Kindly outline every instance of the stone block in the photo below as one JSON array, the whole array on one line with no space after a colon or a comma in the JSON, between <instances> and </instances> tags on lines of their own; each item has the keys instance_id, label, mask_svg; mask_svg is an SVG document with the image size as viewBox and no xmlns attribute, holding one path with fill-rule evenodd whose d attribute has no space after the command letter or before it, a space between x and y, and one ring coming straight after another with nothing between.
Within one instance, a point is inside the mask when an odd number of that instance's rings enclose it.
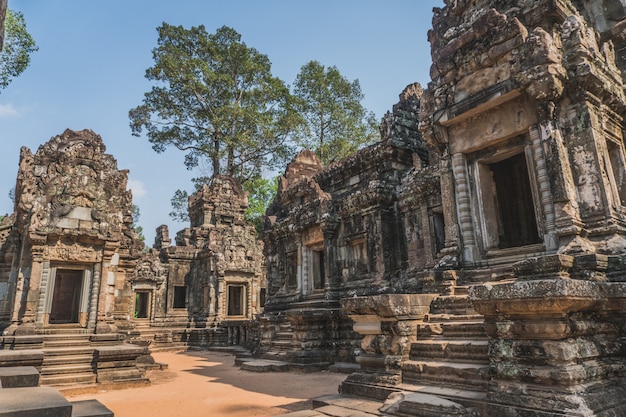
<instances>
[{"instance_id":1,"label":"stone block","mask_svg":"<svg viewBox=\"0 0 626 417\"><path fill-rule=\"evenodd\" d=\"M27 349L23 350L0 350L0 367L23 366L30 366L41 367L43 360L44 354L42 350L34 349Z\"/></svg>"},{"instance_id":2,"label":"stone block","mask_svg":"<svg viewBox=\"0 0 626 417\"><path fill-rule=\"evenodd\" d=\"M86 400L82 401L78 401L72 402L72 412L71 417L113 417L114 413L97 400Z\"/></svg>"},{"instance_id":3,"label":"stone block","mask_svg":"<svg viewBox=\"0 0 626 417\"><path fill-rule=\"evenodd\" d=\"M25 387L23 388L4 389L0 390L0 417L72 417L72 405L56 389L48 387Z\"/></svg>"},{"instance_id":4,"label":"stone block","mask_svg":"<svg viewBox=\"0 0 626 417\"><path fill-rule=\"evenodd\" d=\"M34 366L16 366L14 367L8 367L0 368L0 387L5 388L36 387L39 385L39 372Z\"/></svg>"}]
</instances>

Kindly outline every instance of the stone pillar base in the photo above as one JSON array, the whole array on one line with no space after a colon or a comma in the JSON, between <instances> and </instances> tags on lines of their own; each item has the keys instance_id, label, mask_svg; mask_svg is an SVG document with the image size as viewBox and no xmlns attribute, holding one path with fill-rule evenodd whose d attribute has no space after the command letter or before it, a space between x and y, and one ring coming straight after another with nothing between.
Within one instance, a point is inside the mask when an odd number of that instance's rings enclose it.
<instances>
[{"instance_id":1,"label":"stone pillar base","mask_svg":"<svg viewBox=\"0 0 626 417\"><path fill-rule=\"evenodd\" d=\"M488 415L508 417L599 416L626 416L626 349L623 319L626 308L626 283L574 279L570 277L589 276L581 273L583 265L587 272L590 267L588 262L563 255L555 255L524 263L518 270L523 279L507 282L482 285L470 288L470 297L476 310L485 316L486 330L490 338L489 347L491 367L494 377L490 382L486 399Z\"/></svg>"}]
</instances>

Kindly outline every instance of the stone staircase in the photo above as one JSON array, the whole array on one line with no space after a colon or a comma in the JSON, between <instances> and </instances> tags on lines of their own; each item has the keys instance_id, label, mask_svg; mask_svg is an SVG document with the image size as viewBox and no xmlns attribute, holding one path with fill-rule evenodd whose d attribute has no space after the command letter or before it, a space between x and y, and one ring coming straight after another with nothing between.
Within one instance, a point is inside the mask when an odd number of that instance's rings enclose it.
<instances>
[{"instance_id":1,"label":"stone staircase","mask_svg":"<svg viewBox=\"0 0 626 417\"><path fill-rule=\"evenodd\" d=\"M96 381L96 376L94 364L94 348L90 342L90 336L87 334L82 335L78 334L60 334L58 335L45 335L43 345L44 357L41 370L40 383L47 386L56 386L82 384L94 384Z\"/></svg>"},{"instance_id":2,"label":"stone staircase","mask_svg":"<svg viewBox=\"0 0 626 417\"><path fill-rule=\"evenodd\" d=\"M187 349L188 345L187 341L183 339L187 336L187 331L186 327L177 328L165 327L162 328L151 326L149 320L135 319L135 329L128 331L127 337L130 341L139 345L145 345L150 346L151 351L174 351Z\"/></svg>"},{"instance_id":3,"label":"stone staircase","mask_svg":"<svg viewBox=\"0 0 626 417\"><path fill-rule=\"evenodd\" d=\"M430 395L471 408L479 408L486 394L489 378L488 341L485 331L483 317L474 311L467 297L465 288L456 288L455 295L439 296L431 304L430 313L425 316L424 321L417 329L417 341L412 343L408 360L401 362L403 392L426 394L424 408L430 407L432 402ZM415 411L420 409L420 405L415 403L415 398L420 398L413 395L411 409Z\"/></svg>"},{"instance_id":4,"label":"stone staircase","mask_svg":"<svg viewBox=\"0 0 626 417\"><path fill-rule=\"evenodd\" d=\"M264 359L276 359L278 360L283 359L287 356L288 352L293 349L292 345L293 333L290 322L286 321L278 323L276 332L271 342L269 350L261 355L260 357Z\"/></svg>"},{"instance_id":5,"label":"stone staircase","mask_svg":"<svg viewBox=\"0 0 626 417\"><path fill-rule=\"evenodd\" d=\"M123 342L123 336L119 334L89 334L79 329L62 329L54 330L48 329L45 334L26 336L5 336L2 341L2 349L0 349L0 364L10 367L29 365L37 368L40 374L39 382L43 386L52 386L61 389L104 383L140 384L147 381L144 375L146 368L140 366L151 358L147 349Z\"/></svg>"}]
</instances>

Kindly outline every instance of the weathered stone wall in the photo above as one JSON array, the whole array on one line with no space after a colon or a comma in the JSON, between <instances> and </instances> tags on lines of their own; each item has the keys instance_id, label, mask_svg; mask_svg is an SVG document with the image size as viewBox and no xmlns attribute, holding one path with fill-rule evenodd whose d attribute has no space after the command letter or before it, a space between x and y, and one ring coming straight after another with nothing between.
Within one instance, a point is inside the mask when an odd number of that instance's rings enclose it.
<instances>
[{"instance_id":1,"label":"weathered stone wall","mask_svg":"<svg viewBox=\"0 0 626 417\"><path fill-rule=\"evenodd\" d=\"M489 343L490 376L480 411L485 415L620 415L625 413L622 366L623 330L611 317L620 316L626 289L622 283L621 261L626 249L623 189L625 100L622 31L624 4L619 1L582 2L561 0L524 2L494 1L455 1L436 11L429 37L432 47L431 82L421 101L420 127L428 144L438 153L445 237L440 264L453 286L463 282L476 284L468 290L474 308L484 316Z\"/></svg>"},{"instance_id":2,"label":"weathered stone wall","mask_svg":"<svg viewBox=\"0 0 626 417\"><path fill-rule=\"evenodd\" d=\"M263 266L262 243L257 239L254 226L243 218L248 204L246 194L239 183L230 177L218 176L189 198L190 227L182 230L177 235L173 247L166 225L158 228L154 246L141 260L131 280L132 291L135 297L145 297L147 306L143 311L139 304L133 306L135 314L135 330L145 338L154 337L155 345L171 343L203 345L252 342L252 332L248 332L246 323L254 319L263 310L262 299L266 287ZM236 337L229 331L228 327L237 331ZM137 333L129 329L131 335Z\"/></svg>"},{"instance_id":3,"label":"weathered stone wall","mask_svg":"<svg viewBox=\"0 0 626 417\"><path fill-rule=\"evenodd\" d=\"M0 281L3 288L3 315L6 325L11 324L9 332L31 333L56 324L73 323L92 332L109 330L117 303L128 303L128 299L115 298L115 292L123 292L126 279L140 254L142 245L132 228L131 193L126 190L128 171L118 170L115 159L106 153L101 138L90 130L76 131L67 130L40 147L34 155L28 148L22 148L15 192L15 215L5 222L13 221L11 230L6 229L2 236L2 262Z\"/></svg>"},{"instance_id":4,"label":"weathered stone wall","mask_svg":"<svg viewBox=\"0 0 626 417\"><path fill-rule=\"evenodd\" d=\"M271 351L277 350L271 340L278 334L285 333L282 323L290 322L292 346L284 354L291 360L317 364L336 360L353 361L357 336L350 331L351 322L339 304L340 298L420 290L422 280L407 280L404 273L408 264L404 225L398 209L397 189L403 176L416 165L429 164L429 156L417 130L417 116L422 90L418 84L409 86L402 94L400 102L385 117L381 130L383 137L381 141L327 167L322 167L317 157L309 151L303 151L290 163L280 181L278 196L267 212L268 219L264 235L268 269L268 297L265 314L262 320L266 320L264 348Z\"/></svg>"}]
</instances>

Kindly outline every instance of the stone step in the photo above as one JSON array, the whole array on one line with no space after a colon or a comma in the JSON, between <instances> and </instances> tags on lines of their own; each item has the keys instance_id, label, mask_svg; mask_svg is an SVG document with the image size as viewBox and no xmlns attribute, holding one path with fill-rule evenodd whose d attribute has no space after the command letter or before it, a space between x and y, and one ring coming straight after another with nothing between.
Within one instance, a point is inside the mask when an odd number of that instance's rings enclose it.
<instances>
[{"instance_id":1,"label":"stone step","mask_svg":"<svg viewBox=\"0 0 626 417\"><path fill-rule=\"evenodd\" d=\"M70 347L89 345L91 344L88 338L86 339L70 339L48 340L44 340L43 347L45 349L49 348Z\"/></svg>"},{"instance_id":2,"label":"stone step","mask_svg":"<svg viewBox=\"0 0 626 417\"><path fill-rule=\"evenodd\" d=\"M61 386L66 385L89 384L96 384L96 374L92 372L90 373L84 372L86 373L80 373L57 375L42 375L40 378L40 385L47 386Z\"/></svg>"},{"instance_id":3,"label":"stone step","mask_svg":"<svg viewBox=\"0 0 626 417\"><path fill-rule=\"evenodd\" d=\"M463 362L472 361L476 361L484 363L488 360L488 340L452 340L446 341L426 340L414 342L411 345L409 356L410 360L446 360Z\"/></svg>"},{"instance_id":4,"label":"stone step","mask_svg":"<svg viewBox=\"0 0 626 417\"><path fill-rule=\"evenodd\" d=\"M44 357L43 366L50 366L66 364L87 363L91 363L94 358L93 354L82 354L78 355L60 355Z\"/></svg>"},{"instance_id":5,"label":"stone step","mask_svg":"<svg viewBox=\"0 0 626 417\"><path fill-rule=\"evenodd\" d=\"M418 339L431 338L448 338L452 339L456 338L473 339L481 340L482 339L487 339L483 321L461 321L449 320L447 321L422 323L418 325L417 330Z\"/></svg>"},{"instance_id":6,"label":"stone step","mask_svg":"<svg viewBox=\"0 0 626 417\"><path fill-rule=\"evenodd\" d=\"M87 329L79 327L62 327L58 328L48 328L44 329L45 336L54 335L80 335L85 334L89 331Z\"/></svg>"},{"instance_id":7,"label":"stone step","mask_svg":"<svg viewBox=\"0 0 626 417\"><path fill-rule=\"evenodd\" d=\"M275 340L292 340L293 336L293 333L291 332L277 332L275 335Z\"/></svg>"},{"instance_id":8,"label":"stone step","mask_svg":"<svg viewBox=\"0 0 626 417\"><path fill-rule=\"evenodd\" d=\"M55 356L85 355L93 355L95 349L88 345L89 346L75 347L62 347L48 348L44 349L44 358Z\"/></svg>"},{"instance_id":9,"label":"stone step","mask_svg":"<svg viewBox=\"0 0 626 417\"><path fill-rule=\"evenodd\" d=\"M240 369L248 371L259 372L285 372L289 370L289 364L286 362L269 360L259 359L253 359L245 361L241 364Z\"/></svg>"},{"instance_id":10,"label":"stone step","mask_svg":"<svg viewBox=\"0 0 626 417\"><path fill-rule=\"evenodd\" d=\"M404 384L425 385L452 387L467 389L487 389L489 377L489 363L470 363L434 361L424 361L408 360L401 363L402 373L402 381Z\"/></svg>"},{"instance_id":11,"label":"stone step","mask_svg":"<svg viewBox=\"0 0 626 417\"><path fill-rule=\"evenodd\" d=\"M40 372L42 376L47 375L59 375L77 373L86 373L93 372L93 366L89 363L87 364L75 364L59 365L43 366Z\"/></svg>"},{"instance_id":12,"label":"stone step","mask_svg":"<svg viewBox=\"0 0 626 417\"><path fill-rule=\"evenodd\" d=\"M464 406L460 404L435 395L411 392L393 393L385 404L385 410L394 414L405 416L430 417L439 417L443 416L450 417L479 417L475 410Z\"/></svg>"},{"instance_id":13,"label":"stone step","mask_svg":"<svg viewBox=\"0 0 626 417\"><path fill-rule=\"evenodd\" d=\"M46 334L44 337L44 343L47 342L64 340L73 341L89 341L91 335L87 334L76 334L58 333L56 334Z\"/></svg>"},{"instance_id":14,"label":"stone step","mask_svg":"<svg viewBox=\"0 0 626 417\"><path fill-rule=\"evenodd\" d=\"M272 349L285 350L291 350L292 348L292 341L290 340L273 340L272 343Z\"/></svg>"},{"instance_id":15,"label":"stone step","mask_svg":"<svg viewBox=\"0 0 626 417\"><path fill-rule=\"evenodd\" d=\"M114 413L97 400L83 400L81 401L76 401L72 402L72 417L114 417Z\"/></svg>"},{"instance_id":16,"label":"stone step","mask_svg":"<svg viewBox=\"0 0 626 417\"><path fill-rule=\"evenodd\" d=\"M21 388L0 389L0 417L44 417L48 416L63 417L70 417L72 405L55 389L48 387L19 387Z\"/></svg>"},{"instance_id":17,"label":"stone step","mask_svg":"<svg viewBox=\"0 0 626 417\"><path fill-rule=\"evenodd\" d=\"M430 313L437 314L477 314L467 296L461 295L452 295L450 296L439 296L432 301L430 308Z\"/></svg>"},{"instance_id":18,"label":"stone step","mask_svg":"<svg viewBox=\"0 0 626 417\"><path fill-rule=\"evenodd\" d=\"M115 345L123 343L123 336L119 334L95 334L90 336L90 342L92 346L100 346Z\"/></svg>"},{"instance_id":19,"label":"stone step","mask_svg":"<svg viewBox=\"0 0 626 417\"><path fill-rule=\"evenodd\" d=\"M340 394L338 395L330 395L316 398L312 400L312 406L315 411L331 416L356 416L360 417L371 416L378 416L382 415L379 411L382 403L361 397Z\"/></svg>"}]
</instances>

